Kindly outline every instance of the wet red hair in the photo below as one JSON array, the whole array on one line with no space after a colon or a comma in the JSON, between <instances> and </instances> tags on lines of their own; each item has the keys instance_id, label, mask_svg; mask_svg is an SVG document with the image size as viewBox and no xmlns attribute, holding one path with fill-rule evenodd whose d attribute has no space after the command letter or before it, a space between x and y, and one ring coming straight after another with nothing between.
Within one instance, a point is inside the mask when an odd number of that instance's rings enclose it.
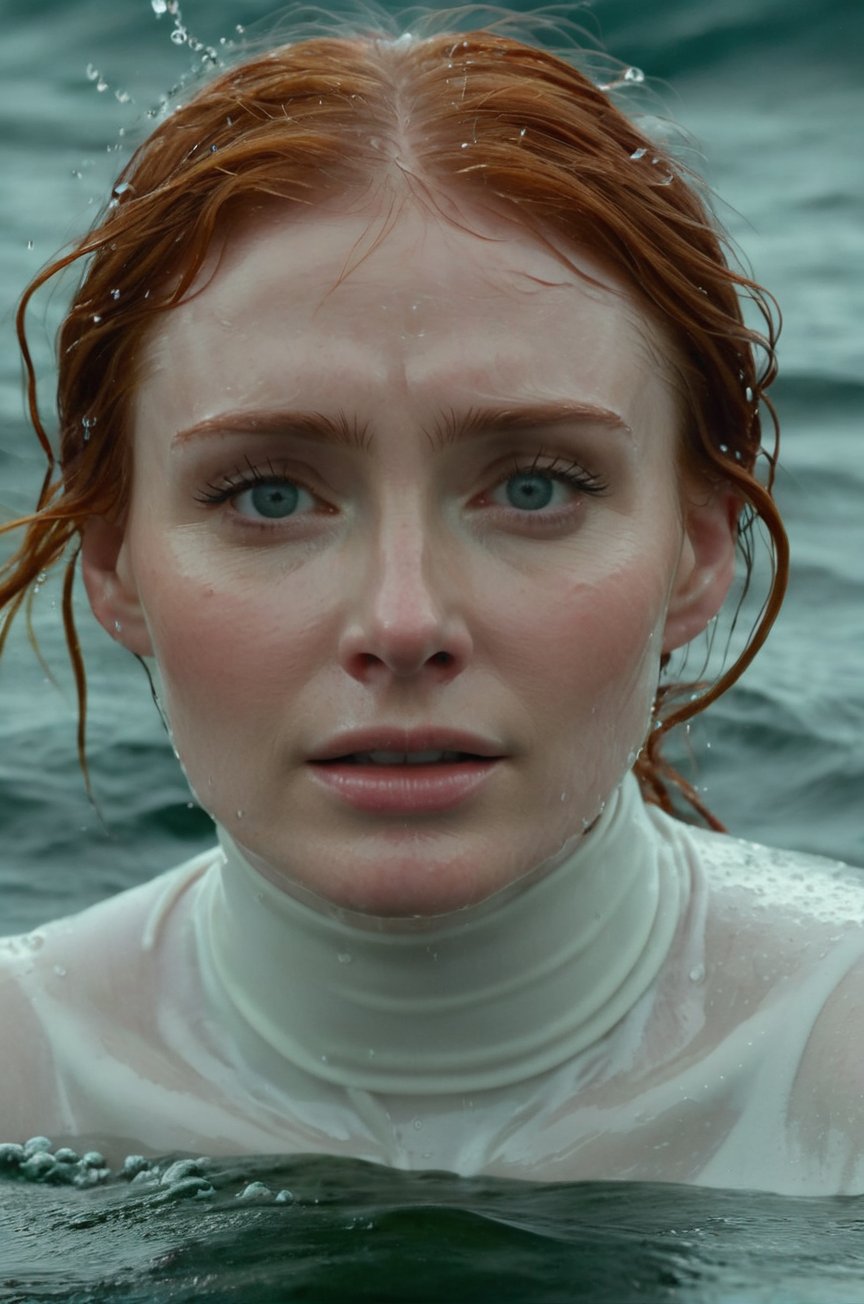
<instances>
[{"instance_id":1,"label":"wet red hair","mask_svg":"<svg viewBox=\"0 0 864 1304\"><path fill-rule=\"evenodd\" d=\"M449 190L507 202L523 224L541 237L551 231L592 250L638 290L673 341L684 414L682 461L712 481L731 484L742 502L738 533L750 577L750 529L760 517L772 544L772 585L758 623L740 657L712 684L667 684L658 689L654 725L635 767L645 798L671 811L673 784L711 825L721 828L690 785L660 756L663 735L717 698L740 676L764 640L782 601L788 566L787 540L772 494L778 435L776 417L764 392L775 376L776 325L771 296L726 260L724 240L689 174L618 109L603 88L560 57L489 30L392 40L377 33L314 38L278 48L223 72L160 123L123 169L109 204L79 245L38 274L22 297L16 324L24 360L30 417L49 464L35 514L2 528L25 527L23 544L0 573L1 648L11 622L42 573L66 556L63 617L79 695L79 754L85 771L86 680L72 615L72 584L82 529L92 516L124 517L132 471L127 411L144 334L188 292L227 217L267 195L306 206L368 188L397 162L416 188L429 194ZM38 409L35 374L25 332L25 310L40 286L81 258L86 267L59 334L59 469ZM764 325L760 332L744 324L742 298L754 304ZM763 446L761 414L768 414L772 438Z\"/></svg>"}]
</instances>

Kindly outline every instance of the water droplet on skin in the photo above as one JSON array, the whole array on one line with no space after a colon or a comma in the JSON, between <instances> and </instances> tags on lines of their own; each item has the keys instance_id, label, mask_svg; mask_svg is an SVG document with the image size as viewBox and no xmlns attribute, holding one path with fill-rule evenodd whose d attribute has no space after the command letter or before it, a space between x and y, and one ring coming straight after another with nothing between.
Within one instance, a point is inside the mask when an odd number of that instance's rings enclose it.
<instances>
[{"instance_id":1,"label":"water droplet on skin","mask_svg":"<svg viewBox=\"0 0 864 1304\"><path fill-rule=\"evenodd\" d=\"M115 620L113 626L115 634L119 635L122 631L122 625L119 620Z\"/></svg>"},{"instance_id":2,"label":"water droplet on skin","mask_svg":"<svg viewBox=\"0 0 864 1304\"><path fill-rule=\"evenodd\" d=\"M238 808L236 811L236 817L238 820L242 820L246 814L242 808Z\"/></svg>"}]
</instances>

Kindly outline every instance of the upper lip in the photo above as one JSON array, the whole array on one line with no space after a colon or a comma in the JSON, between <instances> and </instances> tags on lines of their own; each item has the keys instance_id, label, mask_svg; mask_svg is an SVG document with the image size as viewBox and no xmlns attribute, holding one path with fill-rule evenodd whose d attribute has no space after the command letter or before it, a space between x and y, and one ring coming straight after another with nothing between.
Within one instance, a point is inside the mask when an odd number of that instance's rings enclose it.
<instances>
[{"instance_id":1,"label":"upper lip","mask_svg":"<svg viewBox=\"0 0 864 1304\"><path fill-rule=\"evenodd\" d=\"M324 744L310 757L310 761L326 761L358 752L369 752L378 750L395 752L452 751L465 752L489 758L501 758L502 750L497 744L480 736L458 730L435 726L407 728L394 725L345 732L337 735Z\"/></svg>"}]
</instances>

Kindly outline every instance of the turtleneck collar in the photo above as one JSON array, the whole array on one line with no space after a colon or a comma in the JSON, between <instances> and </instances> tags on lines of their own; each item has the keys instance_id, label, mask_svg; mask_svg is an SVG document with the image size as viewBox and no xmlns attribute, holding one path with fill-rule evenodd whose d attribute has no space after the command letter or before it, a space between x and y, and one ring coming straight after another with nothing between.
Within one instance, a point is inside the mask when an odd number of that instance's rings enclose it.
<instances>
[{"instance_id":1,"label":"turtleneck collar","mask_svg":"<svg viewBox=\"0 0 864 1304\"><path fill-rule=\"evenodd\" d=\"M227 1018L250 1027L287 1063L338 1085L375 1091L418 1094L462 1092L509 1085L555 1067L606 1033L644 993L665 958L682 908L682 884L675 860L654 831L633 776L629 774L574 853L547 874L480 904L412 928L411 921L374 921L322 910L275 885L249 863L226 832L219 830L224 861L205 881L197 921L201 959Z\"/></svg>"}]
</instances>

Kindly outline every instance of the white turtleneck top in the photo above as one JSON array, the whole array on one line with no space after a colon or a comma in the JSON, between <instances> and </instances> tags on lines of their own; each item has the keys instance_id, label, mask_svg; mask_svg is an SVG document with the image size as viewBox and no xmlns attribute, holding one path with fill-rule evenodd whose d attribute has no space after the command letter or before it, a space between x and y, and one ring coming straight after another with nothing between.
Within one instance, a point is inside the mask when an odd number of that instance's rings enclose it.
<instances>
[{"instance_id":1,"label":"white turtleneck top","mask_svg":"<svg viewBox=\"0 0 864 1304\"><path fill-rule=\"evenodd\" d=\"M280 889L254 869L224 832L219 847L141 886L21 937L0 940L0 1019L6 1051L0 1073L0 1142L47 1134L56 1145L93 1145L115 1164L127 1153L333 1153L406 1168L430 1168L549 1181L616 1179L684 1182L812 1195L864 1191L864 874L818 858L779 852L689 827L644 804L630 775L571 857L548 874L505 890L482 904L432 920L383 920L354 915Z\"/></svg>"}]
</instances>

